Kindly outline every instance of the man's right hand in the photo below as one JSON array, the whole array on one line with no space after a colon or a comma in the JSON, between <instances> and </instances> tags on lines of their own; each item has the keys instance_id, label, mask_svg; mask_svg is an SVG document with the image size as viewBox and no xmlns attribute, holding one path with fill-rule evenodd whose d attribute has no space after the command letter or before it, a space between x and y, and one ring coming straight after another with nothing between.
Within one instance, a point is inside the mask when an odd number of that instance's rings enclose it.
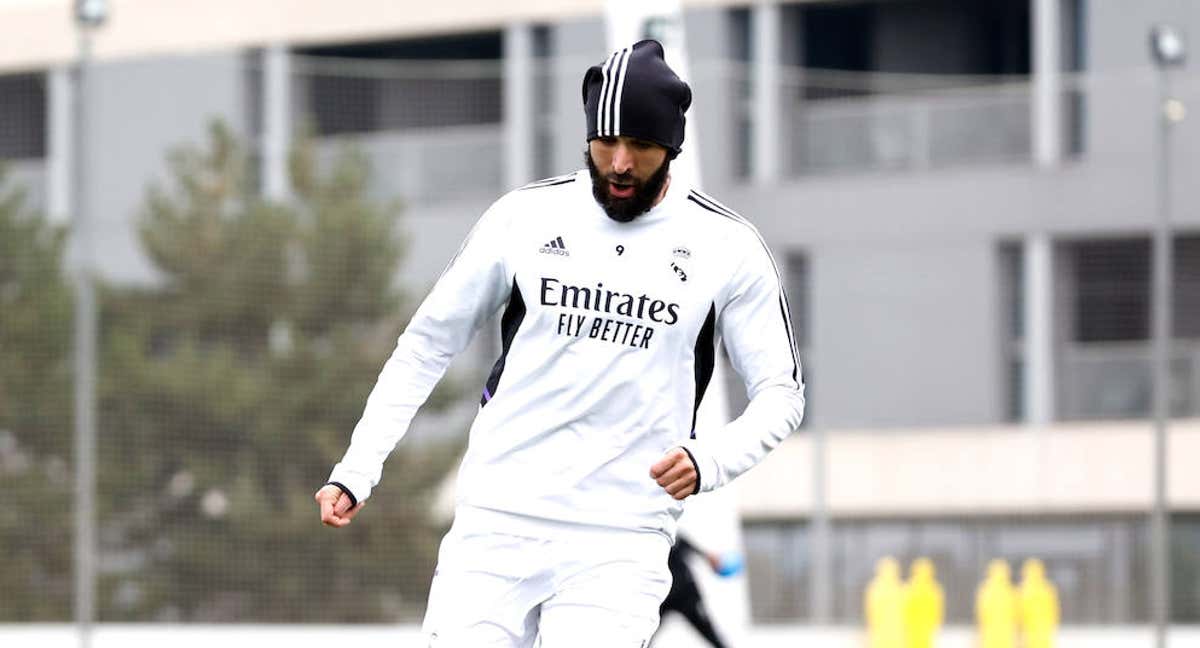
<instances>
[{"instance_id":1,"label":"man's right hand","mask_svg":"<svg viewBox=\"0 0 1200 648\"><path fill-rule=\"evenodd\" d=\"M328 526L338 528L348 525L366 503L361 501L357 506L352 506L352 499L337 486L332 484L326 484L314 494L314 499L319 504L322 523Z\"/></svg>"}]
</instances>

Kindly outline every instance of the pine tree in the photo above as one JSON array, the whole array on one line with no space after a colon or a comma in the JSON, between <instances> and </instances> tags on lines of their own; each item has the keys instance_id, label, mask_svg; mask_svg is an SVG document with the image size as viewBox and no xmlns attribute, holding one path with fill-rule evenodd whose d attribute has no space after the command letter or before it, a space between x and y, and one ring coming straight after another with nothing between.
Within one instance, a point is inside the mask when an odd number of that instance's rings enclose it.
<instances>
[{"instance_id":1,"label":"pine tree","mask_svg":"<svg viewBox=\"0 0 1200 648\"><path fill-rule=\"evenodd\" d=\"M398 617L413 618L422 610L436 552L437 531L429 517L430 495L459 453L461 440L409 445L393 459L363 521L337 532L320 526L312 496L346 445L372 385L399 332L405 302L395 285L403 248L396 205L382 205L368 198L369 165L361 154L345 150L324 172L310 140L303 140L290 159L294 198L283 204L260 199L251 184L245 151L228 128L217 122L204 148L184 147L170 156L171 185L152 189L139 225L141 242L161 277L149 287L107 287L103 297L101 473L103 550L112 573L104 579L102 618L113 620L395 621ZM453 399L453 387L438 390L429 407L437 409Z\"/></svg>"},{"instance_id":2,"label":"pine tree","mask_svg":"<svg viewBox=\"0 0 1200 648\"><path fill-rule=\"evenodd\" d=\"M0 621L62 621L70 618L72 586L70 447L71 443L70 338L72 327L71 291L63 271L65 231L27 209L24 190L11 186L0 169L0 488L8 504L0 509L0 544L4 553L4 568L0 570Z\"/></svg>"}]
</instances>

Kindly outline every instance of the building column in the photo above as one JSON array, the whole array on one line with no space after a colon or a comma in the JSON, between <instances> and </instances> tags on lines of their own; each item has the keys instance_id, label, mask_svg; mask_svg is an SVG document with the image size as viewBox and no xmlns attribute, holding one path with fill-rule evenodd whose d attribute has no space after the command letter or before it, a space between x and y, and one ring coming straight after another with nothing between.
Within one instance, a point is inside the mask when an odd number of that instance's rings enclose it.
<instances>
[{"instance_id":1,"label":"building column","mask_svg":"<svg viewBox=\"0 0 1200 648\"><path fill-rule=\"evenodd\" d=\"M504 183L507 188L520 187L533 179L535 143L533 124L533 42L532 27L525 23L514 23L505 28L503 42L503 110L505 153Z\"/></svg>"},{"instance_id":2,"label":"building column","mask_svg":"<svg viewBox=\"0 0 1200 648\"><path fill-rule=\"evenodd\" d=\"M1052 167L1061 163L1063 144L1062 66L1061 60L1062 42L1061 18L1062 12L1061 0L1030 0L1033 5L1030 12L1033 49L1031 58L1033 70L1031 146L1035 162L1041 167Z\"/></svg>"},{"instance_id":3,"label":"building column","mask_svg":"<svg viewBox=\"0 0 1200 648\"><path fill-rule=\"evenodd\" d=\"M1028 236L1023 243L1023 295L1024 346L1023 381L1024 422L1030 425L1045 425L1053 422L1055 414L1054 337L1053 244L1048 233L1036 233Z\"/></svg>"},{"instance_id":4,"label":"building column","mask_svg":"<svg viewBox=\"0 0 1200 648\"><path fill-rule=\"evenodd\" d=\"M262 56L263 120L260 147L262 190L265 199L280 201L286 200L290 194L290 181L288 173L288 161L292 127L291 118L291 102L292 74L290 53L287 45L276 43L265 48Z\"/></svg>"},{"instance_id":5,"label":"building column","mask_svg":"<svg viewBox=\"0 0 1200 648\"><path fill-rule=\"evenodd\" d=\"M46 110L47 140L45 163L46 214L49 221L58 224L68 224L71 220L72 205L71 201L72 137L72 84L70 70L66 68L56 68L47 72L46 78L47 92Z\"/></svg>"},{"instance_id":6,"label":"building column","mask_svg":"<svg viewBox=\"0 0 1200 648\"><path fill-rule=\"evenodd\" d=\"M756 184L772 184L779 180L781 127L780 118L780 63L781 13L779 5L771 0L760 0L752 6L751 29L753 78L752 89L753 94L751 175Z\"/></svg>"}]
</instances>

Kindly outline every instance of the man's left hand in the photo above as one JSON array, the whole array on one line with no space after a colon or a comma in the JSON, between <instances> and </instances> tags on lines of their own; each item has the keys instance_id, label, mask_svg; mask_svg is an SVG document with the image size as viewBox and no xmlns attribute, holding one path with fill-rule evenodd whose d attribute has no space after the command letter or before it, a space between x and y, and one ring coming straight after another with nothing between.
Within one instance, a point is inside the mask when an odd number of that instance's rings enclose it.
<instances>
[{"instance_id":1,"label":"man's left hand","mask_svg":"<svg viewBox=\"0 0 1200 648\"><path fill-rule=\"evenodd\" d=\"M698 476L696 468L687 452L682 447L674 447L666 452L664 456L650 468L650 476L676 500L682 500L695 492Z\"/></svg>"}]
</instances>

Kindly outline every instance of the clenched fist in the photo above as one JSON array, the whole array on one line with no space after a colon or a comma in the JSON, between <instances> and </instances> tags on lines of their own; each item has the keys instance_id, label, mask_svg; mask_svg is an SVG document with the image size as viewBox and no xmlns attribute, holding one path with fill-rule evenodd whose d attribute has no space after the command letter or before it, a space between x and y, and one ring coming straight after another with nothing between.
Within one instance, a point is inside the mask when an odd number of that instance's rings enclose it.
<instances>
[{"instance_id":1,"label":"clenched fist","mask_svg":"<svg viewBox=\"0 0 1200 648\"><path fill-rule=\"evenodd\" d=\"M698 474L696 467L688 453L681 447L674 447L666 452L663 457L650 468L650 476L676 500L682 500L696 492L698 485Z\"/></svg>"},{"instance_id":2,"label":"clenched fist","mask_svg":"<svg viewBox=\"0 0 1200 648\"><path fill-rule=\"evenodd\" d=\"M366 503L361 502L354 506L351 497L334 484L326 484L313 495L320 508L321 520L327 526L338 528L348 525Z\"/></svg>"}]
</instances>

